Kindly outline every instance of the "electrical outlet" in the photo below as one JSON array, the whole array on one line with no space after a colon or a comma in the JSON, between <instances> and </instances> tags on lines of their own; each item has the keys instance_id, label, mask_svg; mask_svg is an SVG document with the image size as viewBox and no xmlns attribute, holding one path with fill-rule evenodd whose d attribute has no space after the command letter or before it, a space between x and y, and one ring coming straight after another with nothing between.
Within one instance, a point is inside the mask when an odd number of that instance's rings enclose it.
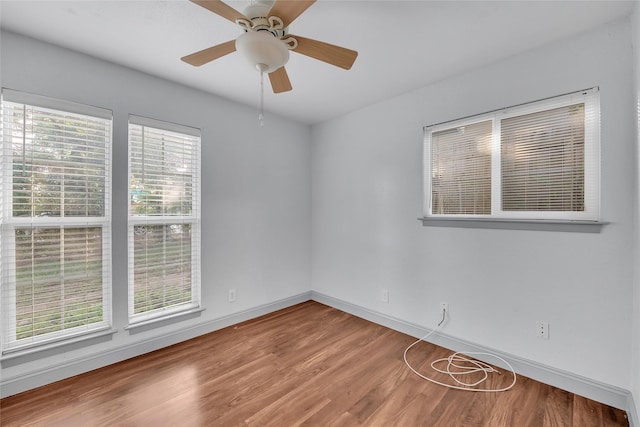
<instances>
[{"instance_id":1,"label":"electrical outlet","mask_svg":"<svg viewBox=\"0 0 640 427\"><path fill-rule=\"evenodd\" d=\"M446 312L447 316L449 313L449 306L447 302L440 302L440 312L442 313L443 311Z\"/></svg>"},{"instance_id":2,"label":"electrical outlet","mask_svg":"<svg viewBox=\"0 0 640 427\"><path fill-rule=\"evenodd\" d=\"M548 340L549 338L549 326L548 322L537 321L536 326L536 334L538 338Z\"/></svg>"},{"instance_id":3,"label":"electrical outlet","mask_svg":"<svg viewBox=\"0 0 640 427\"><path fill-rule=\"evenodd\" d=\"M385 303L389 303L389 294L388 290L384 289L381 292L380 297L381 301Z\"/></svg>"},{"instance_id":4,"label":"electrical outlet","mask_svg":"<svg viewBox=\"0 0 640 427\"><path fill-rule=\"evenodd\" d=\"M228 301L231 302L235 302L236 300L236 290L234 289L229 289L228 292Z\"/></svg>"}]
</instances>

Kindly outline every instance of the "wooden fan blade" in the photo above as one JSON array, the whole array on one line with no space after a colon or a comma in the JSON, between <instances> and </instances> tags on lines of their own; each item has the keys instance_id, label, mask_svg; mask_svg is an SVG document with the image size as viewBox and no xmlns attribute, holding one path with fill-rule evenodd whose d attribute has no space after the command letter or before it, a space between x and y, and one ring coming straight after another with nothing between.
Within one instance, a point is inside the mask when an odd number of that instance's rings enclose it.
<instances>
[{"instance_id":1,"label":"wooden fan blade","mask_svg":"<svg viewBox=\"0 0 640 427\"><path fill-rule=\"evenodd\" d=\"M292 90L292 86L287 73L283 66L270 73L269 72L269 77L274 94L275 93L280 93Z\"/></svg>"},{"instance_id":2,"label":"wooden fan blade","mask_svg":"<svg viewBox=\"0 0 640 427\"><path fill-rule=\"evenodd\" d=\"M209 10L210 11L234 23L235 23L237 19L243 19L248 20L245 15L223 2L219 0L190 0L194 3Z\"/></svg>"},{"instance_id":3,"label":"wooden fan blade","mask_svg":"<svg viewBox=\"0 0 640 427\"><path fill-rule=\"evenodd\" d=\"M295 35L290 35L297 40L298 44L294 51L344 69L349 70L352 66L359 52L338 46L315 40Z\"/></svg>"},{"instance_id":4,"label":"wooden fan blade","mask_svg":"<svg viewBox=\"0 0 640 427\"><path fill-rule=\"evenodd\" d=\"M269 16L275 16L281 18L285 27L292 23L295 19L313 4L317 0L277 0L268 13Z\"/></svg>"},{"instance_id":5,"label":"wooden fan blade","mask_svg":"<svg viewBox=\"0 0 640 427\"><path fill-rule=\"evenodd\" d=\"M235 51L236 49L235 44L235 40L231 40L224 43L213 46L194 53L181 58L182 61L194 66L200 66Z\"/></svg>"}]
</instances>

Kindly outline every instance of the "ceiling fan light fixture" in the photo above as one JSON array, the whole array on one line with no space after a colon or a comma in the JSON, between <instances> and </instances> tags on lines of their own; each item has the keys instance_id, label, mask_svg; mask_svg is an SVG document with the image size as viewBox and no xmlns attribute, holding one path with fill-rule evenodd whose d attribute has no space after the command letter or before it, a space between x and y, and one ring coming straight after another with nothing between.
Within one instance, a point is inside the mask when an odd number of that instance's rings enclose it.
<instances>
[{"instance_id":1,"label":"ceiling fan light fixture","mask_svg":"<svg viewBox=\"0 0 640 427\"><path fill-rule=\"evenodd\" d=\"M287 44L273 36L269 31L249 31L240 35L235 42L236 50L254 67L263 72L270 73L283 66L288 62L289 56L289 48Z\"/></svg>"},{"instance_id":2,"label":"ceiling fan light fixture","mask_svg":"<svg viewBox=\"0 0 640 427\"><path fill-rule=\"evenodd\" d=\"M289 57L289 49L297 53L347 70L351 68L358 54L357 51L301 36L289 34L288 30L290 25L317 0L249 0L249 5L243 14L222 0L189 0L196 4L239 26L244 31L237 39L224 42L182 57L181 60L193 66L200 66L237 51L255 68L260 72L261 81L265 80L263 74L267 72L274 94L292 91L292 86L285 67Z\"/></svg>"}]
</instances>

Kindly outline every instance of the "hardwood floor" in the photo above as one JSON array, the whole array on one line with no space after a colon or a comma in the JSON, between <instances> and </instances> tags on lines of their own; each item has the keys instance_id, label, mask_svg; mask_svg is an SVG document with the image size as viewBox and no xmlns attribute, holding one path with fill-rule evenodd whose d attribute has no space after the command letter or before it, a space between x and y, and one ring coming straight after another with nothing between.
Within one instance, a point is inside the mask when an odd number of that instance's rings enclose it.
<instances>
[{"instance_id":1,"label":"hardwood floor","mask_svg":"<svg viewBox=\"0 0 640 427\"><path fill-rule=\"evenodd\" d=\"M419 378L404 365L403 352L414 338L317 303L310 301L151 353L11 397L0 400L0 425L5 426L353 426L616 426L628 426L625 412L520 376L514 388L503 393L475 393L444 388ZM448 350L422 341L409 352L409 361L430 375L430 361L451 354ZM509 372L490 378L491 386L508 385L512 379Z\"/></svg>"}]
</instances>

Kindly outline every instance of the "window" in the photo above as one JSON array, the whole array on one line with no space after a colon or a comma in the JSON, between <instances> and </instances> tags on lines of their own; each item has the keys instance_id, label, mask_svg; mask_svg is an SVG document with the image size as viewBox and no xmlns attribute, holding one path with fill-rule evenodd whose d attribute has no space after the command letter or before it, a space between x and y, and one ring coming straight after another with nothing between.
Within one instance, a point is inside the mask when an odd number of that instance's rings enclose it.
<instances>
[{"instance_id":1,"label":"window","mask_svg":"<svg viewBox=\"0 0 640 427\"><path fill-rule=\"evenodd\" d=\"M197 129L130 115L129 124L129 223L128 227L129 257L129 322L133 324L196 309L200 306L200 134Z\"/></svg>"},{"instance_id":2,"label":"window","mask_svg":"<svg viewBox=\"0 0 640 427\"><path fill-rule=\"evenodd\" d=\"M464 119L426 127L424 144L425 196L424 217L511 219L516 220L599 221L599 94L597 88L571 94L505 109Z\"/></svg>"},{"instance_id":3,"label":"window","mask_svg":"<svg viewBox=\"0 0 640 427\"><path fill-rule=\"evenodd\" d=\"M0 152L0 250L2 326L2 353L62 340L109 328L111 324L111 223L110 219L111 153L111 111L14 91L2 89L2 148Z\"/></svg>"}]
</instances>

